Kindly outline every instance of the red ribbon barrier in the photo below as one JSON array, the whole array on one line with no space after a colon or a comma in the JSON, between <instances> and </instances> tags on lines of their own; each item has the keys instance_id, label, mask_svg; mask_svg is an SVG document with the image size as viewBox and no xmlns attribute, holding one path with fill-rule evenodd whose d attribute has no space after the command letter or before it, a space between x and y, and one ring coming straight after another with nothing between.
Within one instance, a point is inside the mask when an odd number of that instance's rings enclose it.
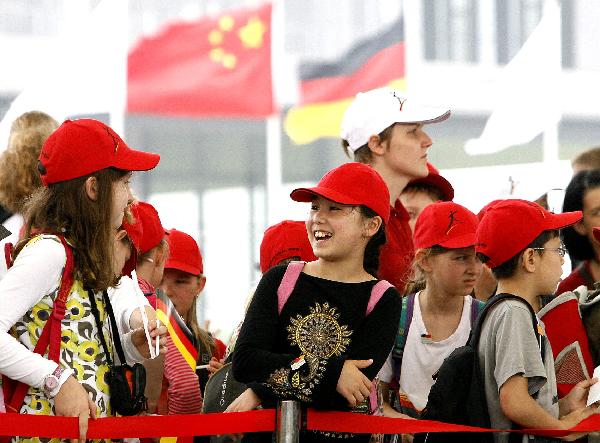
<instances>
[{"instance_id":1,"label":"red ribbon barrier","mask_svg":"<svg viewBox=\"0 0 600 443\"><path fill-rule=\"evenodd\" d=\"M553 429L521 429L512 431L474 427L426 420L416 420L356 414L345 412L329 412L309 410L307 416L307 430L313 430L357 433L412 434L426 432L512 432L557 437L563 436L573 432L594 432L600 430L600 414L592 415L568 431Z\"/></svg>"},{"instance_id":2,"label":"red ribbon barrier","mask_svg":"<svg viewBox=\"0 0 600 443\"><path fill-rule=\"evenodd\" d=\"M179 437L255 432L273 432L275 425L275 410L269 409L238 413L222 413L191 415L145 416L110 418L101 418L89 421L88 439L108 439L140 437L158 437L162 436ZM428 432L507 432L503 430L487 429L432 421L382 417L344 412L325 412L308 409L307 414L307 430L314 430L353 433L377 433L394 434ZM0 436L18 435L61 438L78 438L78 419L73 417L37 416L36 415L0 413ZM593 415L568 431L558 430L526 429L511 432L516 432L557 437L573 432L591 432L600 430L600 415Z\"/></svg>"},{"instance_id":3,"label":"red ribbon barrier","mask_svg":"<svg viewBox=\"0 0 600 443\"><path fill-rule=\"evenodd\" d=\"M253 432L273 431L275 423L275 410L270 409L238 413L224 413L189 415L143 416L108 418L99 418L95 420L89 420L87 439L102 439L158 437L164 436L177 437ZM69 438L77 438L79 433L78 428L78 419L71 417L40 416L23 414L0 413L0 435L4 436L11 435Z\"/></svg>"}]
</instances>

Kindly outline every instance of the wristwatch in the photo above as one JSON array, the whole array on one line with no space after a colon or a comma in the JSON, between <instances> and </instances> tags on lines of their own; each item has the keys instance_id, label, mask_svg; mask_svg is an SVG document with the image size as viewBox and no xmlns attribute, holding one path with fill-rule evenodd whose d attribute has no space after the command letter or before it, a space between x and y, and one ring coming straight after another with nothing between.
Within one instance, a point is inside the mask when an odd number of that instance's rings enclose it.
<instances>
[{"instance_id":1,"label":"wristwatch","mask_svg":"<svg viewBox=\"0 0 600 443\"><path fill-rule=\"evenodd\" d=\"M57 394L60 389L60 381L61 377L65 371L59 364L52 374L48 375L44 380L43 390L48 397L52 398Z\"/></svg>"}]
</instances>

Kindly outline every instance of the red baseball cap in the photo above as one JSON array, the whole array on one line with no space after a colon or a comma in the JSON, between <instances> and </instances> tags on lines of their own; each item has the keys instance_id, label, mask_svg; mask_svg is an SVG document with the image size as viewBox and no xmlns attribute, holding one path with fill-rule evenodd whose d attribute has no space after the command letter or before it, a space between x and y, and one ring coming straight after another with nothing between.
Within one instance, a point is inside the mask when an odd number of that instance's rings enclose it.
<instances>
[{"instance_id":1,"label":"red baseball cap","mask_svg":"<svg viewBox=\"0 0 600 443\"><path fill-rule=\"evenodd\" d=\"M130 206L130 210L134 220L131 224L126 218L123 223L123 228L127 231L128 235L138 252L142 255L158 245L167 233L161 223L158 213L154 207L147 202L138 201Z\"/></svg>"},{"instance_id":2,"label":"red baseball cap","mask_svg":"<svg viewBox=\"0 0 600 443\"><path fill-rule=\"evenodd\" d=\"M56 183L88 175L100 170L110 167L128 171L142 171L154 168L159 163L160 155L130 149L124 141L107 125L97 120L91 119L79 119L77 120L67 120L47 138L40 153L38 166L42 183L46 186Z\"/></svg>"},{"instance_id":3,"label":"red baseball cap","mask_svg":"<svg viewBox=\"0 0 600 443\"><path fill-rule=\"evenodd\" d=\"M197 276L203 274L203 263L201 253L198 245L194 239L189 235L181 231L175 229L167 230L167 239L169 246L169 256L165 265L165 269L176 269Z\"/></svg>"},{"instance_id":4,"label":"red baseball cap","mask_svg":"<svg viewBox=\"0 0 600 443\"><path fill-rule=\"evenodd\" d=\"M479 220L480 221L489 209L494 206L498 203L505 201L502 199L497 199L488 203L478 212L477 216Z\"/></svg>"},{"instance_id":5,"label":"red baseball cap","mask_svg":"<svg viewBox=\"0 0 600 443\"><path fill-rule=\"evenodd\" d=\"M438 189L441 193L444 201L452 201L454 197L454 190L452 186L449 181L439 174L439 171L432 164L428 162L427 165L429 172L428 176L410 181L408 185L416 184L420 184L429 185L434 187Z\"/></svg>"},{"instance_id":6,"label":"red baseball cap","mask_svg":"<svg viewBox=\"0 0 600 443\"><path fill-rule=\"evenodd\" d=\"M478 225L476 251L490 258L486 264L492 269L501 265L522 251L538 236L543 232L549 230L558 230L574 224L582 219L582 212L578 211L555 214L532 202L516 199L510 199L497 201L487 207Z\"/></svg>"},{"instance_id":7,"label":"red baseball cap","mask_svg":"<svg viewBox=\"0 0 600 443\"><path fill-rule=\"evenodd\" d=\"M299 257L303 261L313 261L317 259L314 254L310 243L308 239L305 223L301 221L285 220L270 227L265 232L260 247L260 267L262 274L283 260L292 257Z\"/></svg>"},{"instance_id":8,"label":"red baseball cap","mask_svg":"<svg viewBox=\"0 0 600 443\"><path fill-rule=\"evenodd\" d=\"M413 239L415 249L423 249L438 245L447 248L462 248L474 246L476 242L476 234L478 222L477 216L466 208L454 202L444 202L440 201L429 205L423 209L416 221Z\"/></svg>"},{"instance_id":9,"label":"red baseball cap","mask_svg":"<svg viewBox=\"0 0 600 443\"><path fill-rule=\"evenodd\" d=\"M386 184L378 173L370 165L354 162L350 162L330 170L319 182L315 188L296 188L290 195L293 200L300 202L310 202L317 195L340 204L353 205L363 205L371 209L387 223L390 215L390 194Z\"/></svg>"}]
</instances>

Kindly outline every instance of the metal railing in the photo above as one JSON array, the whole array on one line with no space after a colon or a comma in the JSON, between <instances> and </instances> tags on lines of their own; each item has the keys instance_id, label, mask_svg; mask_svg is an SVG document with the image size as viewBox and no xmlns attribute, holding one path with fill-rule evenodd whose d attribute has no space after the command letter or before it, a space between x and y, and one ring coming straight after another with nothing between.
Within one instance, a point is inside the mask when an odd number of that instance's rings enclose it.
<instances>
[{"instance_id":1,"label":"metal railing","mask_svg":"<svg viewBox=\"0 0 600 443\"><path fill-rule=\"evenodd\" d=\"M299 439L301 424L301 407L299 401L285 400L278 403L276 415L276 423L275 430L277 443L299 443Z\"/></svg>"}]
</instances>

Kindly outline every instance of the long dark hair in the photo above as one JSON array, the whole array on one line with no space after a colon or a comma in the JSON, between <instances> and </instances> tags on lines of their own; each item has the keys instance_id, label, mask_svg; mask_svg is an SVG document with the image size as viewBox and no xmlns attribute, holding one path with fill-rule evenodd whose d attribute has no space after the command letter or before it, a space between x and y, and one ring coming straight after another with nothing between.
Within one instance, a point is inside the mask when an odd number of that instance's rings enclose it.
<instances>
[{"instance_id":1,"label":"long dark hair","mask_svg":"<svg viewBox=\"0 0 600 443\"><path fill-rule=\"evenodd\" d=\"M365 248L363 262L364 270L378 279L378 274L380 251L381 246L386 243L385 224L382 220L382 222L377 233L370 238ZM367 218L372 218L379 215L369 208L363 205L362 204L359 208L361 215Z\"/></svg>"},{"instance_id":2,"label":"long dark hair","mask_svg":"<svg viewBox=\"0 0 600 443\"><path fill-rule=\"evenodd\" d=\"M81 281L86 289L101 291L117 284L113 268L113 250L114 232L111 222L113 195L113 184L129 172L112 168L107 168L89 175L53 184L48 187L40 187L27 202L25 206L26 233L23 240L18 243L13 255L13 260L30 238L39 233L63 234L73 248L75 267L75 278ZM85 189L85 181L91 176L96 177L98 184L98 198L93 202L88 196Z\"/></svg>"},{"instance_id":3,"label":"long dark hair","mask_svg":"<svg viewBox=\"0 0 600 443\"><path fill-rule=\"evenodd\" d=\"M566 189L563 205L563 212L583 210L583 201L587 191L600 187L600 170L591 170L589 171L582 171L574 176ZM561 236L571 258L580 261L594 259L595 255L593 247L585 235L581 235L571 226L561 230Z\"/></svg>"}]
</instances>

